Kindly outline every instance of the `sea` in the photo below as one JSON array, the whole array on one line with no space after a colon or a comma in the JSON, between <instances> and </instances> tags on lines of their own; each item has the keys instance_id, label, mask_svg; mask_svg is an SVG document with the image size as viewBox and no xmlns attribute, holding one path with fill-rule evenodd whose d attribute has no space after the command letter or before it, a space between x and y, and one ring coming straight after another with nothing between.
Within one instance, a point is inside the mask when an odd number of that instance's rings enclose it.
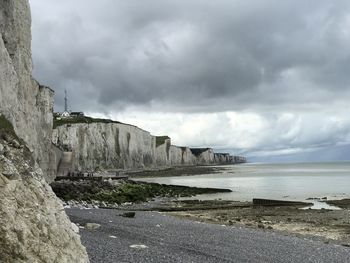
<instances>
[{"instance_id":1,"label":"sea","mask_svg":"<svg viewBox=\"0 0 350 263\"><path fill-rule=\"evenodd\" d=\"M176 185L180 185L196 187L224 188L231 189L232 193L224 193L200 195L194 197L195 199L210 200L219 199L223 200L250 201L254 198L261 198L281 200L300 201L312 202L314 209L326 208L337 209L317 200L317 198L330 200L350 198L350 162L324 162L322 163L280 163L276 164L260 163L250 163L237 165L223 166L218 166L220 172L218 173L189 176L150 178L141 178L142 181Z\"/></svg>"}]
</instances>

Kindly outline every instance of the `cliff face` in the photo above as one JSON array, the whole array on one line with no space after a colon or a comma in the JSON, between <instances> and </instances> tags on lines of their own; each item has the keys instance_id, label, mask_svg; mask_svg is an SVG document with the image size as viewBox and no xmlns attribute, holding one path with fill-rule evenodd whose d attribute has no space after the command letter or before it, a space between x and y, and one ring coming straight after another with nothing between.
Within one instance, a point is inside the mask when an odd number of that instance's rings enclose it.
<instances>
[{"instance_id":1,"label":"cliff face","mask_svg":"<svg viewBox=\"0 0 350 263\"><path fill-rule=\"evenodd\" d=\"M30 25L31 27L31 20L28 1L22 0L7 0L0 2L0 98L0 111L6 118L12 122L16 132L27 144L39 164L43 169L48 180L54 175L47 173L49 165L50 151L49 146L51 141L52 125L53 91L46 87L39 85L32 77L31 40Z\"/></svg>"},{"instance_id":2,"label":"cliff face","mask_svg":"<svg viewBox=\"0 0 350 263\"><path fill-rule=\"evenodd\" d=\"M15 262L19 263L32 262L64 262L68 263L73 262L79 262L83 263L88 262L86 251L81 245L79 236L73 231L73 227L65 213L61 203L54 194L49 186L43 178L43 174L33 158L28 148L21 143L20 139L15 138L14 132L9 132L0 127L0 243L0 262Z\"/></svg>"},{"instance_id":3,"label":"cliff face","mask_svg":"<svg viewBox=\"0 0 350 263\"><path fill-rule=\"evenodd\" d=\"M93 123L89 124L77 124L58 126L53 133L53 143L69 150L73 150L74 170L92 171L97 170L140 168L151 167L154 161L155 138L149 133L131 125L108 123Z\"/></svg>"},{"instance_id":4,"label":"cliff face","mask_svg":"<svg viewBox=\"0 0 350 263\"><path fill-rule=\"evenodd\" d=\"M82 246L78 235L74 232L61 204L45 181L43 174L37 163L46 170L48 169L51 149L52 123L52 98L53 92L49 89L38 84L32 77L31 51L30 46L31 40L30 27L31 21L28 0L2 0L0 4L0 200L0 262L88 262L86 251Z\"/></svg>"},{"instance_id":5,"label":"cliff face","mask_svg":"<svg viewBox=\"0 0 350 263\"><path fill-rule=\"evenodd\" d=\"M167 137L157 137L153 136L148 132L134 126L120 123L73 123L61 125L55 128L53 132L53 143L66 150L72 152L71 165L69 170L69 165L65 165L65 171L59 171L62 173L69 172L67 170L88 172L87 171L125 169L160 168L173 166L190 165L226 164L231 163L229 159L221 158L217 158L213 150L209 148L205 149L193 149L171 145L171 140Z\"/></svg>"}]
</instances>

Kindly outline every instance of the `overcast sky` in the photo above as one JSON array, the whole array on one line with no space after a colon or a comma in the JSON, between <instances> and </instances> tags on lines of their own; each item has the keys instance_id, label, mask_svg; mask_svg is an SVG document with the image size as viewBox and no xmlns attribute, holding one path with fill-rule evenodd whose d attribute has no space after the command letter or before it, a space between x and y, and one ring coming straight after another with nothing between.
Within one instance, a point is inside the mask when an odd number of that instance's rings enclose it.
<instances>
[{"instance_id":1,"label":"overcast sky","mask_svg":"<svg viewBox=\"0 0 350 263\"><path fill-rule=\"evenodd\" d=\"M347 146L350 142L350 81L350 0L215 0L98 0L30 0L32 11L32 20L34 75L40 82L53 88L56 93L55 109L62 112L64 89L68 91L70 109L134 124L156 135L168 134L176 145L211 146L215 149L252 156L287 155L311 152Z\"/></svg>"}]
</instances>

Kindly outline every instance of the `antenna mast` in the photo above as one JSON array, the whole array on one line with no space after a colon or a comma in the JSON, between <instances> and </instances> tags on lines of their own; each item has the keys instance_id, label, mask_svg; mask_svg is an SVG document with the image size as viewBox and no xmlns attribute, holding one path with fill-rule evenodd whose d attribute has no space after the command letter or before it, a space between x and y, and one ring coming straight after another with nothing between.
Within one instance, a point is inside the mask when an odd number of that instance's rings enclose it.
<instances>
[{"instance_id":1,"label":"antenna mast","mask_svg":"<svg viewBox=\"0 0 350 263\"><path fill-rule=\"evenodd\" d=\"M68 101L67 94L67 90L65 90L65 96L64 100L65 104L65 112L68 112Z\"/></svg>"}]
</instances>

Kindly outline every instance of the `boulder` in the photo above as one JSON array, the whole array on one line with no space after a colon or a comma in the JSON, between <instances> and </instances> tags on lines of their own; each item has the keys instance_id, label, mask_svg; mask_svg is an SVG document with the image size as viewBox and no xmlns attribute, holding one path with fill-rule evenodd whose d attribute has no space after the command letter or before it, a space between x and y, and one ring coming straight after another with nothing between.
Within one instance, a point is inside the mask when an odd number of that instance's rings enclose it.
<instances>
[{"instance_id":1,"label":"boulder","mask_svg":"<svg viewBox=\"0 0 350 263\"><path fill-rule=\"evenodd\" d=\"M84 263L89 262L85 248L81 245L80 238L73 226L66 215L62 204L57 198L50 187L44 179L40 168L31 157L28 147L24 149L8 146L9 150L8 156L0 155L0 244L0 262L14 262L18 263L31 262L73 262ZM0 140L2 145L8 143Z\"/></svg>"},{"instance_id":2,"label":"boulder","mask_svg":"<svg viewBox=\"0 0 350 263\"><path fill-rule=\"evenodd\" d=\"M100 224L94 223L86 223L85 226L86 229L93 230L99 229L101 226Z\"/></svg>"}]
</instances>

